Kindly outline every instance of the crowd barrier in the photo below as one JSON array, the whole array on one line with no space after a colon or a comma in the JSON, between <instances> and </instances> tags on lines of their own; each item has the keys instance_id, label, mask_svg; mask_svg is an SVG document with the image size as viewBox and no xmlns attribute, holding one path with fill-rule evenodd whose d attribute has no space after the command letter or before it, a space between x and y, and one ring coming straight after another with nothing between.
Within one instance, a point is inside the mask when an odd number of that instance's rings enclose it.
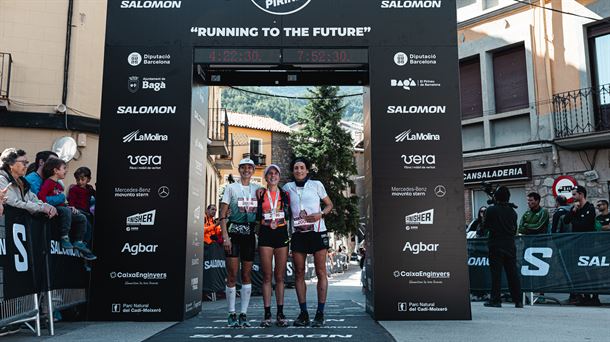
<instances>
[{"instance_id":1,"label":"crowd barrier","mask_svg":"<svg viewBox=\"0 0 610 342\"><path fill-rule=\"evenodd\" d=\"M66 250L61 248L55 220L49 220L43 217L33 217L23 210L5 206L5 215L0 220L0 328L13 324L24 323L40 337L41 318L45 318L48 324L49 334L54 336L53 312L86 302L86 294L84 290L88 288L89 274L85 269L84 261L75 250ZM34 322L35 326L30 325Z\"/></svg>"},{"instance_id":2,"label":"crowd barrier","mask_svg":"<svg viewBox=\"0 0 610 342\"><path fill-rule=\"evenodd\" d=\"M213 243L204 246L203 291L207 293L213 293L225 291L225 282L227 274L225 264L225 255L223 247L217 243ZM333 257L333 263L328 258L326 264L328 273L337 273L342 272L347 269L349 261L348 256L344 254L338 254ZM261 293L262 285L262 270L260 266L260 258L257 250L252 271L252 289L253 293ZM294 272L294 266L291 256L287 261L285 280L285 284L289 287L294 286L295 281ZM305 279L309 280L316 277L313 255L308 255L306 260L305 271Z\"/></svg>"},{"instance_id":3,"label":"crowd barrier","mask_svg":"<svg viewBox=\"0 0 610 342\"><path fill-rule=\"evenodd\" d=\"M522 291L557 293L587 293L610 294L610 238L610 232L592 232L590 233L574 233L520 236L516 238L517 256L517 266L521 276ZM468 261L471 290L482 291L491 289L491 277L489 267L487 239L468 239ZM506 279L503 274L502 289L508 289Z\"/></svg>"}]
</instances>

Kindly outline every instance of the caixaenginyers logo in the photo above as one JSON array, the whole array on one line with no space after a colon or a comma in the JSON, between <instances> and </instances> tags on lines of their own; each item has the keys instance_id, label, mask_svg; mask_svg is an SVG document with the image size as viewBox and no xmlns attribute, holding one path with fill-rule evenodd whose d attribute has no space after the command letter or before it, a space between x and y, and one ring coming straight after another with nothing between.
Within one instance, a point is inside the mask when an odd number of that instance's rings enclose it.
<instances>
[{"instance_id":1,"label":"caixaenginyers logo","mask_svg":"<svg viewBox=\"0 0 610 342\"><path fill-rule=\"evenodd\" d=\"M277 15L287 15L295 13L301 10L309 4L312 0L251 0L254 5L263 11L270 14Z\"/></svg>"}]
</instances>

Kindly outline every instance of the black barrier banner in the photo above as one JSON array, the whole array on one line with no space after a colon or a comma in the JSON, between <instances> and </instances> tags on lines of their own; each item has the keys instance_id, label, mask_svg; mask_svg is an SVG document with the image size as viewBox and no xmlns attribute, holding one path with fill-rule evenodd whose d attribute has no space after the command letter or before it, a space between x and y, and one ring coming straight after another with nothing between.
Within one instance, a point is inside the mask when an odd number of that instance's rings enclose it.
<instances>
[{"instance_id":1,"label":"black barrier banner","mask_svg":"<svg viewBox=\"0 0 610 342\"><path fill-rule=\"evenodd\" d=\"M6 216L0 218L0 252L0 266L2 269L2 299L9 299L36 293L39 287L38 279L35 276L34 268L35 266L34 261L32 229L29 225L29 219L19 210L8 207L4 207Z\"/></svg>"},{"instance_id":2,"label":"black barrier banner","mask_svg":"<svg viewBox=\"0 0 610 342\"><path fill-rule=\"evenodd\" d=\"M610 293L610 253L608 249L610 242L610 233L574 233L566 234L523 236L516 238L518 268L521 274L521 284L524 291L572 293ZM491 286L491 278L489 268L487 239L469 239L468 244L468 262L470 277L471 290L489 290ZM503 276L503 289L509 288Z\"/></svg>"},{"instance_id":3,"label":"black barrier banner","mask_svg":"<svg viewBox=\"0 0 610 342\"><path fill-rule=\"evenodd\" d=\"M193 126L198 122L207 129L205 102L195 98L204 92L194 90L193 81L201 86L241 84L254 86L263 84L284 85L305 79L311 84L358 84L364 86L366 198L367 250L369 261L367 279L372 285L367 297L367 310L378 320L415 319L470 319L465 242L460 223L463 219L463 185L455 2L446 0L381 1L377 0L248 1L244 0L166 1L136 1L108 0L98 170L97 224L95 243L99 258L93 273L92 310L96 320L180 320L195 315L200 267L192 264L204 253L192 243L201 224L205 202L193 193L202 190L207 160L214 158L196 143L208 144L207 131ZM113 272L144 273L165 273L166 277L156 285L131 285L110 276ZM394 276L401 271L443 271L451 276L434 283ZM330 71L349 68L367 76L349 78L350 72L332 72L332 77L311 77L311 72L296 72L305 66L314 71L317 63ZM250 66L287 72L246 74ZM312 262L307 262L308 277L314 274Z\"/></svg>"},{"instance_id":4,"label":"black barrier banner","mask_svg":"<svg viewBox=\"0 0 610 342\"><path fill-rule=\"evenodd\" d=\"M68 250L61 248L59 240L59 231L56 225L56 221L33 217L23 210L6 207L4 225L0 224L0 265L2 269L3 296L8 299L44 291L58 289L87 289L89 273L85 270L84 260L76 250Z\"/></svg>"},{"instance_id":5,"label":"black barrier banner","mask_svg":"<svg viewBox=\"0 0 610 342\"><path fill-rule=\"evenodd\" d=\"M216 292L225 290L227 271L226 272L225 253L223 248L224 247L217 243L212 243L212 244L204 246L203 277L203 283L202 288L203 292Z\"/></svg>"}]
</instances>

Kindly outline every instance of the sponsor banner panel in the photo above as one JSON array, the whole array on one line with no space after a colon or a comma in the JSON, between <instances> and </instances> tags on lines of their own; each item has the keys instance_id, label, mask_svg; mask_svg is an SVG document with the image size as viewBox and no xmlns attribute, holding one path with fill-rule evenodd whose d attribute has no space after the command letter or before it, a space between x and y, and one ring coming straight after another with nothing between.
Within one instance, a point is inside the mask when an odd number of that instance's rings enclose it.
<instances>
[{"instance_id":1,"label":"sponsor banner panel","mask_svg":"<svg viewBox=\"0 0 610 342\"><path fill-rule=\"evenodd\" d=\"M610 234L600 233L572 233L568 234L541 235L537 236L521 236L516 239L518 269L521 275L521 283L523 291L573 293L610 293L610 255L606 246L610 243ZM471 290L489 290L491 286L491 278L489 266L487 239L468 239L468 262ZM502 289L508 289L505 277L503 277Z\"/></svg>"}]
</instances>

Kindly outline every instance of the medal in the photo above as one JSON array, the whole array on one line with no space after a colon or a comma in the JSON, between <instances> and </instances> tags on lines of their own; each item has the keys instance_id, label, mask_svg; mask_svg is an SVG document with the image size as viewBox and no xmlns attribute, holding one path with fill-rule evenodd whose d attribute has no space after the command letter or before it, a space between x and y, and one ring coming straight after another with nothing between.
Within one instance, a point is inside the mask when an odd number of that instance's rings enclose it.
<instances>
[{"instance_id":1,"label":"medal","mask_svg":"<svg viewBox=\"0 0 610 342\"><path fill-rule=\"evenodd\" d=\"M275 220L273 220L272 222L271 220L270 227L271 229L275 229L277 228L277 224Z\"/></svg>"}]
</instances>

